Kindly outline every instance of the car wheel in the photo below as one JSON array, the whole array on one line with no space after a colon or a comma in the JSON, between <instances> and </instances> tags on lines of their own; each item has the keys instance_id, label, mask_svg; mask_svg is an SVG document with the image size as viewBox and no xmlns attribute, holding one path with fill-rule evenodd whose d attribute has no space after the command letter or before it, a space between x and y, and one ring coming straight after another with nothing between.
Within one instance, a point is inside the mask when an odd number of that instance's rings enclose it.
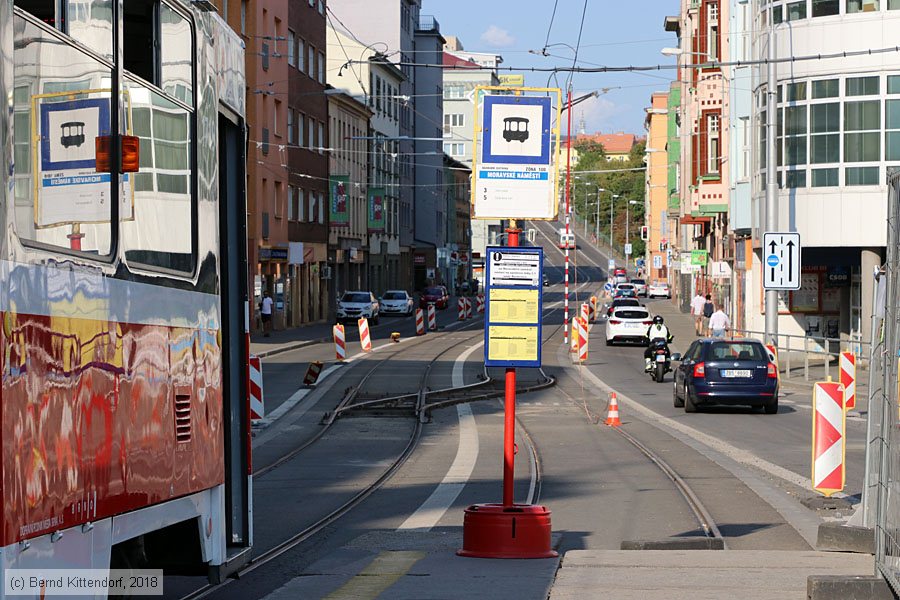
<instances>
[{"instance_id":1,"label":"car wheel","mask_svg":"<svg viewBox=\"0 0 900 600\"><path fill-rule=\"evenodd\" d=\"M778 399L776 395L768 404L764 405L764 410L765 414L776 414L778 411Z\"/></svg>"},{"instance_id":2,"label":"car wheel","mask_svg":"<svg viewBox=\"0 0 900 600\"><path fill-rule=\"evenodd\" d=\"M686 413L696 413L698 408L691 396L689 391L685 388L684 403L684 408Z\"/></svg>"},{"instance_id":3,"label":"car wheel","mask_svg":"<svg viewBox=\"0 0 900 600\"><path fill-rule=\"evenodd\" d=\"M684 406L684 400L679 397L678 392L678 387L676 382L673 387L673 406L676 408L680 408Z\"/></svg>"},{"instance_id":4,"label":"car wheel","mask_svg":"<svg viewBox=\"0 0 900 600\"><path fill-rule=\"evenodd\" d=\"M606 339L606 345L608 346L612 346L613 344L613 340L609 339Z\"/></svg>"}]
</instances>

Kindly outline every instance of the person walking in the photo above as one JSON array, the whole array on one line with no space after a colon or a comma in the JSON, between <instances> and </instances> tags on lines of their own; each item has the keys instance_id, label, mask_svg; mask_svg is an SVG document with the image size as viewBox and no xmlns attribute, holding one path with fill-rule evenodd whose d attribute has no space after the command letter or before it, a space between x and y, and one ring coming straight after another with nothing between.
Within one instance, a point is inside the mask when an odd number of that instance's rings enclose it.
<instances>
[{"instance_id":1,"label":"person walking","mask_svg":"<svg viewBox=\"0 0 900 600\"><path fill-rule=\"evenodd\" d=\"M703 335L703 322L702 324L703 316L703 310L705 303L704 297L698 292L691 301L690 305L692 314L695 320L695 332L697 336Z\"/></svg>"},{"instance_id":2,"label":"person walking","mask_svg":"<svg viewBox=\"0 0 900 600\"><path fill-rule=\"evenodd\" d=\"M708 294L705 296L705 300L703 308L703 330L707 336L711 335L711 329L709 326L709 318L713 315L715 308L713 303L711 300L711 296L712 295Z\"/></svg>"},{"instance_id":3,"label":"person walking","mask_svg":"<svg viewBox=\"0 0 900 600\"><path fill-rule=\"evenodd\" d=\"M272 318L273 301L268 291L266 291L260 305L260 309L264 333L264 337L270 337L271 324Z\"/></svg>"},{"instance_id":4,"label":"person walking","mask_svg":"<svg viewBox=\"0 0 900 600\"><path fill-rule=\"evenodd\" d=\"M709 319L709 326L712 338L724 338L727 332L730 330L731 326L730 320L720 306L712 315Z\"/></svg>"}]
</instances>

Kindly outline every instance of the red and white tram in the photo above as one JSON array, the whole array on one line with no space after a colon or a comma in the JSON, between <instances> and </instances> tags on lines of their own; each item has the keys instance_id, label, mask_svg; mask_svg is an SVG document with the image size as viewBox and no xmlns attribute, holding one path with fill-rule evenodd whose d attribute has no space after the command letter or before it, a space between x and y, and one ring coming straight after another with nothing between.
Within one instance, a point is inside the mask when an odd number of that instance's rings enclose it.
<instances>
[{"instance_id":1,"label":"red and white tram","mask_svg":"<svg viewBox=\"0 0 900 600\"><path fill-rule=\"evenodd\" d=\"M185 0L0 0L0 97L8 104L0 113L0 188L6 196L0 211L0 298L2 369L0 396L0 498L0 572L21 568L164 568L183 573L207 573L216 579L248 559L252 535L249 427L246 388L246 284L244 72L243 44L219 16Z\"/></svg>"}]
</instances>

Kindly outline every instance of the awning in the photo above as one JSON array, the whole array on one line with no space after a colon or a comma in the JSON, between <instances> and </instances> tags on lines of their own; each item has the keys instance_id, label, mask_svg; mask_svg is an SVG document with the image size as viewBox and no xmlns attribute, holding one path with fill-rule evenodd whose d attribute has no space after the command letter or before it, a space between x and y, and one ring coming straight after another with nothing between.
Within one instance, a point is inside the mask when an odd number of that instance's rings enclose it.
<instances>
[{"instance_id":1,"label":"awning","mask_svg":"<svg viewBox=\"0 0 900 600\"><path fill-rule=\"evenodd\" d=\"M709 226L711 223L712 217L704 217L698 216L686 215L681 217L680 218L679 223L682 225L702 225Z\"/></svg>"}]
</instances>

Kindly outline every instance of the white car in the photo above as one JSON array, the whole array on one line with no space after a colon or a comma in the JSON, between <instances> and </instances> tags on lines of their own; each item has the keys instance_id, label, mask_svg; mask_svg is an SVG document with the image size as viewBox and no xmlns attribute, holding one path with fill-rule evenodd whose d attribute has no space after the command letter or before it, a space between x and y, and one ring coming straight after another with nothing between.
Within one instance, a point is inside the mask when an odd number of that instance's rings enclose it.
<instances>
[{"instance_id":1,"label":"white car","mask_svg":"<svg viewBox=\"0 0 900 600\"><path fill-rule=\"evenodd\" d=\"M414 305L413 298L404 290L387 290L381 298L380 303L380 310L385 314L397 314L407 316L413 314Z\"/></svg>"},{"instance_id":2,"label":"white car","mask_svg":"<svg viewBox=\"0 0 900 600\"><path fill-rule=\"evenodd\" d=\"M634 286L637 296L647 297L648 293L648 289L645 280L636 278L629 281Z\"/></svg>"},{"instance_id":3,"label":"white car","mask_svg":"<svg viewBox=\"0 0 900 600\"><path fill-rule=\"evenodd\" d=\"M338 322L347 321L355 321L362 317L369 319L373 325L378 325L380 309L379 303L373 294L368 291L346 291L339 300L337 306L337 318Z\"/></svg>"},{"instance_id":4,"label":"white car","mask_svg":"<svg viewBox=\"0 0 900 600\"><path fill-rule=\"evenodd\" d=\"M662 297L667 298L671 298L671 293L667 281L654 281L648 286L647 293L648 298Z\"/></svg>"},{"instance_id":5,"label":"white car","mask_svg":"<svg viewBox=\"0 0 900 600\"><path fill-rule=\"evenodd\" d=\"M648 310L643 307L624 306L615 308L611 316L606 321L606 344L609 346L616 342L636 342L646 346L646 333L653 321Z\"/></svg>"}]
</instances>

